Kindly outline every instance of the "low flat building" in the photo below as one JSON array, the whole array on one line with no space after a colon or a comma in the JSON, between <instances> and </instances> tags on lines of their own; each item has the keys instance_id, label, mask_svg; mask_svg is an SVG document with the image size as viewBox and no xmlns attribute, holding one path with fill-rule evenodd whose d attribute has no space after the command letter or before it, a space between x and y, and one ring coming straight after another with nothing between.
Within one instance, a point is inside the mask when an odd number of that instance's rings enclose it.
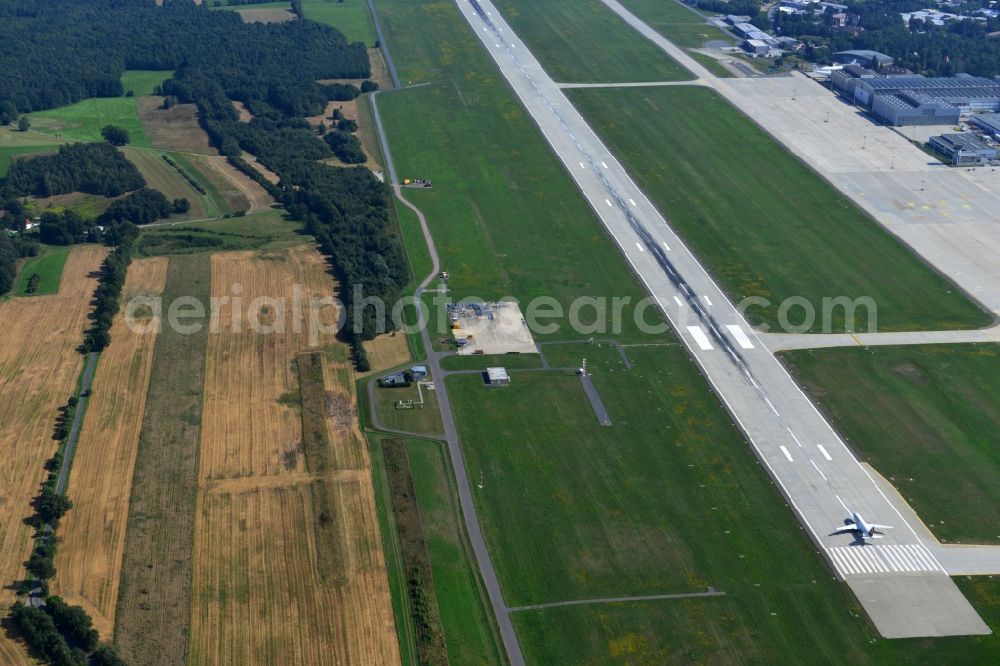
<instances>
[{"instance_id":1,"label":"low flat building","mask_svg":"<svg viewBox=\"0 0 1000 666\"><path fill-rule=\"evenodd\" d=\"M486 370L486 380L489 385L494 386L506 386L510 384L510 378L505 368L503 367L488 367Z\"/></svg>"},{"instance_id":2,"label":"low flat building","mask_svg":"<svg viewBox=\"0 0 1000 666\"><path fill-rule=\"evenodd\" d=\"M379 382L382 387L391 387L406 386L411 384L403 372L399 372L384 376L379 379Z\"/></svg>"},{"instance_id":3,"label":"low flat building","mask_svg":"<svg viewBox=\"0 0 1000 666\"><path fill-rule=\"evenodd\" d=\"M987 134L996 137L1000 137L1000 113L992 113L988 114L978 114L971 117L970 122L976 127L980 129Z\"/></svg>"},{"instance_id":4,"label":"low flat building","mask_svg":"<svg viewBox=\"0 0 1000 666\"><path fill-rule=\"evenodd\" d=\"M422 380L426 378L428 373L426 366L422 365L415 365L410 368L410 374L413 380L416 381Z\"/></svg>"},{"instance_id":5,"label":"low flat building","mask_svg":"<svg viewBox=\"0 0 1000 666\"><path fill-rule=\"evenodd\" d=\"M969 133L947 134L930 137L929 144L932 148L948 158L954 166L973 166L984 165L997 158L997 150L986 145L974 135Z\"/></svg>"},{"instance_id":6,"label":"low flat building","mask_svg":"<svg viewBox=\"0 0 1000 666\"><path fill-rule=\"evenodd\" d=\"M743 49L752 55L767 55L771 48L767 44L760 40L754 39L746 39L741 45Z\"/></svg>"}]
</instances>

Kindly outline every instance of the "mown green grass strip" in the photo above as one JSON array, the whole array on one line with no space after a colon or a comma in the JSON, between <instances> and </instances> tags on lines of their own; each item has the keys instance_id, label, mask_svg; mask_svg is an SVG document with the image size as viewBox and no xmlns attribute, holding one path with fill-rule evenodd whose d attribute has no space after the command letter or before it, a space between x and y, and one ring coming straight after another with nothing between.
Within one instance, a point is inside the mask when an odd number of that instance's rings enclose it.
<instances>
[{"instance_id":1,"label":"mown green grass strip","mask_svg":"<svg viewBox=\"0 0 1000 666\"><path fill-rule=\"evenodd\" d=\"M63 270L70 248L56 248L37 257L28 260L21 268L14 291L16 296L30 296L54 294L58 292ZM34 285L31 292L27 291L34 280Z\"/></svg>"},{"instance_id":2,"label":"mown green grass strip","mask_svg":"<svg viewBox=\"0 0 1000 666\"><path fill-rule=\"evenodd\" d=\"M553 79L563 82L614 82L691 80L692 74L651 42L642 37L598 0L499 0L495 3L511 27L530 49Z\"/></svg>"},{"instance_id":3,"label":"mown green grass strip","mask_svg":"<svg viewBox=\"0 0 1000 666\"><path fill-rule=\"evenodd\" d=\"M995 345L940 345L831 349L788 352L781 355L855 449L898 488L935 535L950 542L977 543L1000 543L1000 451L995 443L1000 427L1000 348Z\"/></svg>"},{"instance_id":4,"label":"mown green grass strip","mask_svg":"<svg viewBox=\"0 0 1000 666\"><path fill-rule=\"evenodd\" d=\"M809 303L815 316L809 332L844 332L848 322L843 308L826 308L830 315L824 317L824 298L871 299L877 308L872 327L883 331L975 328L987 325L991 318L893 236L712 90L694 87L568 90L570 99L736 303L750 297L766 299L769 303L747 307L750 321L784 331L780 309L787 298ZM801 305L786 311L788 325L799 326L809 323ZM868 308L860 308L852 331L869 330Z\"/></svg>"}]
</instances>

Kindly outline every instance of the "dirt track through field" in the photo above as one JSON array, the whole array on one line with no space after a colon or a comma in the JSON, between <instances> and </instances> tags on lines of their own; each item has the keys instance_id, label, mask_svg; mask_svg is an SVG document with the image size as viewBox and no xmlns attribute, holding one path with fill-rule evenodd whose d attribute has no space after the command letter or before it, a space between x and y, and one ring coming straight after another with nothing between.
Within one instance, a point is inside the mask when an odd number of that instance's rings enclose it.
<instances>
[{"instance_id":1,"label":"dirt track through field","mask_svg":"<svg viewBox=\"0 0 1000 666\"><path fill-rule=\"evenodd\" d=\"M4 586L2 612L15 600L7 586L24 578L23 563L30 553L32 529L22 521L32 514L31 502L45 477L44 462L55 453L57 447L52 435L58 411L71 395L82 367L83 357L75 349L82 342L96 280L94 275L107 252L104 247L86 246L73 249L66 260L58 294L11 299L0 302L0 419L0 531L0 578ZM21 645L0 632L0 662L6 664L33 663Z\"/></svg>"},{"instance_id":2,"label":"dirt track through field","mask_svg":"<svg viewBox=\"0 0 1000 666\"><path fill-rule=\"evenodd\" d=\"M293 331L291 302L296 299L307 314L310 300L334 293L324 260L312 247L297 247L278 252L240 252L213 255L212 295L217 298L241 295L240 309L225 305L218 314L218 334L210 336L206 373L198 507L194 546L189 664L295 663L306 664L391 664L400 662L367 454L357 427L352 374L343 345L329 332L310 340L307 327ZM305 349L323 349L324 418L335 468L319 474L307 469L302 443L301 399L295 360ZM250 329L251 318L275 327L283 320L284 332L274 334ZM319 314L329 324L335 320L336 311L328 307ZM284 298L285 307L257 298ZM238 331L233 322L238 319L244 323Z\"/></svg>"},{"instance_id":3,"label":"dirt track through field","mask_svg":"<svg viewBox=\"0 0 1000 666\"><path fill-rule=\"evenodd\" d=\"M90 614L103 639L110 639L113 630L130 490L152 361L157 320L151 317L140 320L149 331L130 330L120 313L110 332L112 343L102 354L93 385L92 394L74 459L67 493L75 505L62 521L56 562L57 576L52 585L53 592L65 598L68 603L82 605ZM155 296L162 292L166 277L167 258L136 260L130 267L124 289L124 303L136 296Z\"/></svg>"}]
</instances>

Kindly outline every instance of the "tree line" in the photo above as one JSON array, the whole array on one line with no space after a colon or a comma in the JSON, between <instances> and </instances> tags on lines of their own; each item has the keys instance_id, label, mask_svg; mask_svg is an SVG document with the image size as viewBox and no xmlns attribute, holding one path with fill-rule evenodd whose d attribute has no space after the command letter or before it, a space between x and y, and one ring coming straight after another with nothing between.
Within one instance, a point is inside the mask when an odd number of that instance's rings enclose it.
<instances>
[{"instance_id":1,"label":"tree line","mask_svg":"<svg viewBox=\"0 0 1000 666\"><path fill-rule=\"evenodd\" d=\"M143 187L146 183L139 171L119 150L107 143L76 143L59 146L57 154L14 160L3 183L3 193L6 197L17 196L31 196L45 197L72 192L78 192L111 197Z\"/></svg>"}]
</instances>

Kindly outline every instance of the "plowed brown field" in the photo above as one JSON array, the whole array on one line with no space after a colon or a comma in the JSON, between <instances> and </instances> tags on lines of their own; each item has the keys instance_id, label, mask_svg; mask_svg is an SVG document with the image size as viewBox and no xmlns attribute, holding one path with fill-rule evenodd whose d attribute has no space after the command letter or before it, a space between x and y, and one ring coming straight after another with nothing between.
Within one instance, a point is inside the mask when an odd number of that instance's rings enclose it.
<instances>
[{"instance_id":1,"label":"plowed brown field","mask_svg":"<svg viewBox=\"0 0 1000 666\"><path fill-rule=\"evenodd\" d=\"M242 328L236 329L231 303L220 308L216 332L209 336L200 455L200 488L195 534L189 662L193 664L391 664L400 662L367 454L358 432L352 373L343 347L329 332L310 340L307 325L293 331L291 300L298 300L306 314L311 297L332 295L334 287L321 256L312 247L296 247L278 253L221 253L212 257L212 296L218 299L240 292ZM306 349L323 349L326 419L335 470L318 474L309 470L302 454L302 430L295 356ZM248 324L253 318L276 327L284 320L284 333L255 332ZM336 314L327 307L322 319L331 322ZM283 298L285 307L258 299Z\"/></svg>"},{"instance_id":2,"label":"plowed brown field","mask_svg":"<svg viewBox=\"0 0 1000 666\"><path fill-rule=\"evenodd\" d=\"M153 357L156 319L140 321L150 332L131 331L120 313L111 330L112 343L103 353L94 378L93 392L81 432L67 491L75 507L63 518L56 561L57 577L53 582L53 591L71 603L81 605L88 610L103 639L110 639L113 630L132 477ZM135 260L129 268L124 290L125 301L136 296L155 296L162 292L166 278L167 258Z\"/></svg>"},{"instance_id":3,"label":"plowed brown field","mask_svg":"<svg viewBox=\"0 0 1000 666\"><path fill-rule=\"evenodd\" d=\"M32 513L30 504L46 474L42 464L57 450L52 435L59 407L71 396L82 367L83 358L75 349L82 342L96 280L94 276L107 251L104 247L88 246L73 249L66 260L58 294L14 299L0 302L0 421L0 544L0 579L3 585L0 610L4 615L14 597L8 585L25 577L23 563L30 554L32 529L22 521ZM0 632L0 664L33 663L22 646Z\"/></svg>"}]
</instances>

